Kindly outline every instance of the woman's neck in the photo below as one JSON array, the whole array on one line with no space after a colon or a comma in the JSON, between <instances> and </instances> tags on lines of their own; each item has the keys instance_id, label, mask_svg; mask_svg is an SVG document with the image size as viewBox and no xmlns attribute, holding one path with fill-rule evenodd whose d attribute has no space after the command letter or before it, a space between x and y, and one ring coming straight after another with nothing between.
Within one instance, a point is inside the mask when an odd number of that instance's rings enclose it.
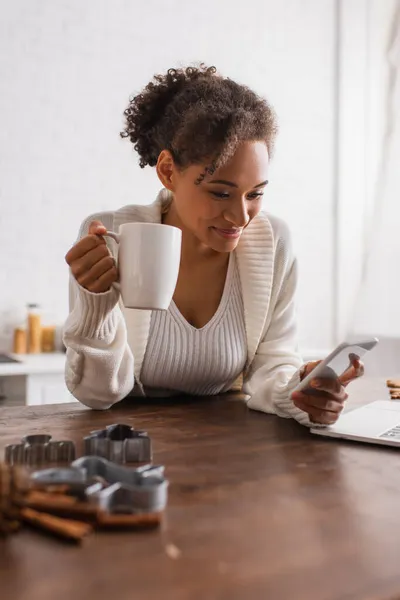
<instances>
[{"instance_id":1,"label":"woman's neck","mask_svg":"<svg viewBox=\"0 0 400 600\"><path fill-rule=\"evenodd\" d=\"M184 226L176 210L174 203L172 202L167 211L162 214L162 223L168 225L174 226L182 230L182 235L181 263L189 264L212 261L213 262L227 262L229 258L229 254L215 251L204 244L189 230Z\"/></svg>"}]
</instances>

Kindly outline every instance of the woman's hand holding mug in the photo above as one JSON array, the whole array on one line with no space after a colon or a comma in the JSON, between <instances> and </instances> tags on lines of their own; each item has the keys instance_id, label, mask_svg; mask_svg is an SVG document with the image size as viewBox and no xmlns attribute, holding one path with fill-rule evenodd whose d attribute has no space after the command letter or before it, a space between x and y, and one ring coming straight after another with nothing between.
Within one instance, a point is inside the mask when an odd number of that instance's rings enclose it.
<instances>
[{"instance_id":1,"label":"woman's hand holding mug","mask_svg":"<svg viewBox=\"0 0 400 600\"><path fill-rule=\"evenodd\" d=\"M113 284L118 281L118 270L114 260L109 251L104 238L107 230L100 221L94 221L90 224L88 234L73 246L66 255L65 259L70 268L73 275L77 282L84 288L93 293L102 293L108 291Z\"/></svg>"},{"instance_id":2,"label":"woman's hand holding mug","mask_svg":"<svg viewBox=\"0 0 400 600\"><path fill-rule=\"evenodd\" d=\"M150 310L167 310L172 300L179 272L180 262L182 233L180 229L159 223L149 223L133 222L123 223L119 228L119 233L108 231L100 221L93 221L90 225L88 235L81 239L66 255L66 260L74 277L81 286L94 293L106 292L112 286L121 292L122 300L126 308ZM118 246L118 257L117 264L108 249L104 237L111 237Z\"/></svg>"}]
</instances>

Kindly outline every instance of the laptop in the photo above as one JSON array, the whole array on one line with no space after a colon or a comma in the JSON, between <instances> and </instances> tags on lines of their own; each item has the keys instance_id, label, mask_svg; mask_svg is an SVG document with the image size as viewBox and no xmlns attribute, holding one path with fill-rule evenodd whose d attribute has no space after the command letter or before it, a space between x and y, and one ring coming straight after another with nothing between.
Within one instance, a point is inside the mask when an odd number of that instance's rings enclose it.
<instances>
[{"instance_id":1,"label":"laptop","mask_svg":"<svg viewBox=\"0 0 400 600\"><path fill-rule=\"evenodd\" d=\"M336 438L342 438L362 442L400 447L400 401L392 400L384 400L380 401L375 401L362 407L352 410L341 415L337 422L333 425L325 427L314 427L310 429L312 433L320 436Z\"/></svg>"}]
</instances>

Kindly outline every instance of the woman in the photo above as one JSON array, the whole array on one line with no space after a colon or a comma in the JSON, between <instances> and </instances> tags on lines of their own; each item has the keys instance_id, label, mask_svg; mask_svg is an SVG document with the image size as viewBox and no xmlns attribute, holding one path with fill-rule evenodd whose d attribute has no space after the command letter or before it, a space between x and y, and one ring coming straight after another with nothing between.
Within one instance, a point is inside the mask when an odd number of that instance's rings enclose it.
<instances>
[{"instance_id":1,"label":"woman","mask_svg":"<svg viewBox=\"0 0 400 600\"><path fill-rule=\"evenodd\" d=\"M139 95L132 99L125 113L127 126L121 136L130 139L139 155L140 167L154 166L163 188L154 204L147 206L127 206L115 212L89 217L82 225L79 240L65 257L71 272L71 311L65 327L64 339L67 350L66 383L72 394L85 405L104 410L128 395L217 394L230 390L239 376L243 376L243 389L250 397L248 407L296 419L301 423L331 424L337 420L347 396L344 386L363 372L362 364L356 360L341 381L315 381L312 395L292 392L302 377L311 371L316 363L303 364L296 350L294 302L297 269L286 225L278 219L260 212L268 178L268 167L276 132L275 116L269 104L249 89L217 74L214 67L172 69L154 78ZM123 307L113 283L118 280L114 246L102 237L108 229L117 229L123 222L162 222L182 229L182 253L178 281L170 308L167 312L127 310Z\"/></svg>"}]
</instances>

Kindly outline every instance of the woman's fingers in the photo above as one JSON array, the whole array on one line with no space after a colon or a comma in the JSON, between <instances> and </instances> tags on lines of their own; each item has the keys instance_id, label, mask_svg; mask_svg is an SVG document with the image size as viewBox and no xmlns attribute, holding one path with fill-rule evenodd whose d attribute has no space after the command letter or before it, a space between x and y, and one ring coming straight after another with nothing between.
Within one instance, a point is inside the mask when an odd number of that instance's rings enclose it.
<instances>
[{"instance_id":1,"label":"woman's fingers","mask_svg":"<svg viewBox=\"0 0 400 600\"><path fill-rule=\"evenodd\" d=\"M347 370L338 378L329 379L325 378L316 378L311 381L309 392L293 392L292 399L295 406L307 413L312 422L328 425L335 423L343 409L345 401L348 397L345 388L350 382L364 374L364 366L357 355L350 355L351 364ZM307 364L303 377L309 374L318 365L320 361L316 361Z\"/></svg>"},{"instance_id":2,"label":"woman's fingers","mask_svg":"<svg viewBox=\"0 0 400 600\"><path fill-rule=\"evenodd\" d=\"M357 357L351 359L351 364L349 367L339 378L343 386L347 386L350 382L364 375L364 365L362 361Z\"/></svg>"},{"instance_id":3,"label":"woman's fingers","mask_svg":"<svg viewBox=\"0 0 400 600\"><path fill-rule=\"evenodd\" d=\"M338 379L341 385L346 386L352 381L364 375L364 365L362 361L354 354L350 354L349 357L351 362L349 366L346 370ZM315 369L315 367L322 361L313 361L306 364L306 367L303 374L302 379Z\"/></svg>"},{"instance_id":4,"label":"woman's fingers","mask_svg":"<svg viewBox=\"0 0 400 600\"><path fill-rule=\"evenodd\" d=\"M89 227L89 231L88 233L92 235L99 235L101 236L106 234L107 230L105 226L104 226L102 222L95 220L90 223Z\"/></svg>"},{"instance_id":5,"label":"woman's fingers","mask_svg":"<svg viewBox=\"0 0 400 600\"><path fill-rule=\"evenodd\" d=\"M339 414L343 409L346 397L340 398L334 397L326 393L319 395L311 395L301 392L294 392L292 396L293 400L299 401L311 408L314 408L318 410L326 410L330 412L335 412Z\"/></svg>"},{"instance_id":6,"label":"woman's fingers","mask_svg":"<svg viewBox=\"0 0 400 600\"><path fill-rule=\"evenodd\" d=\"M88 288L98 280L102 275L111 270L115 271L114 272L115 280L117 279L117 269L115 265L115 261L111 255L107 254L107 256L102 257L99 261L94 264L89 270L85 271L82 275L77 277L77 279L81 286Z\"/></svg>"},{"instance_id":7,"label":"woman's fingers","mask_svg":"<svg viewBox=\"0 0 400 600\"><path fill-rule=\"evenodd\" d=\"M348 396L338 380L315 380L314 385L318 384L318 388L314 387L313 393L295 392L291 395L294 405L308 414L312 422L329 425L335 423L343 410L345 402Z\"/></svg>"},{"instance_id":8,"label":"woman's fingers","mask_svg":"<svg viewBox=\"0 0 400 600\"><path fill-rule=\"evenodd\" d=\"M93 293L103 293L109 290L114 282L118 280L116 268L113 267L107 271L100 276L97 280L92 283L88 285L87 289Z\"/></svg>"},{"instance_id":9,"label":"woman's fingers","mask_svg":"<svg viewBox=\"0 0 400 600\"><path fill-rule=\"evenodd\" d=\"M334 424L337 420L343 407L342 405L338 406L334 406L335 410L329 410L325 409L312 405L308 402L296 395L302 393L296 392L293 396L293 401L296 407L305 412L309 415L310 421L316 423L320 424L329 425ZM330 403L329 407L334 407Z\"/></svg>"},{"instance_id":10,"label":"woman's fingers","mask_svg":"<svg viewBox=\"0 0 400 600\"><path fill-rule=\"evenodd\" d=\"M70 267L72 275L80 285L89 291L95 293L102 293L108 291L113 283L118 280L118 271L114 260L109 251L105 241L102 235L106 234L106 229L100 221L92 221L89 227L89 234L83 238L73 246L67 254L65 258Z\"/></svg>"},{"instance_id":11,"label":"woman's fingers","mask_svg":"<svg viewBox=\"0 0 400 600\"><path fill-rule=\"evenodd\" d=\"M302 380L303 379L317 366L323 361L319 360L316 360L318 361L312 361L308 362L305 366L304 372L302 376Z\"/></svg>"},{"instance_id":12,"label":"woman's fingers","mask_svg":"<svg viewBox=\"0 0 400 600\"><path fill-rule=\"evenodd\" d=\"M339 378L331 379L322 379L316 379L311 381L311 387L313 390L313 394L309 396L312 397L320 393L322 396L327 395L339 401L343 401L347 399L348 395L345 390Z\"/></svg>"},{"instance_id":13,"label":"woman's fingers","mask_svg":"<svg viewBox=\"0 0 400 600\"><path fill-rule=\"evenodd\" d=\"M68 252L65 257L65 259L68 265L71 266L73 262L80 259L98 247L102 247L107 248L105 240L97 235L87 235L74 245Z\"/></svg>"},{"instance_id":14,"label":"woman's fingers","mask_svg":"<svg viewBox=\"0 0 400 600\"><path fill-rule=\"evenodd\" d=\"M95 265L103 259L110 256L107 246L103 245L99 245L88 252L83 256L73 261L70 266L72 273L76 279L80 282L80 278L87 274Z\"/></svg>"}]
</instances>

